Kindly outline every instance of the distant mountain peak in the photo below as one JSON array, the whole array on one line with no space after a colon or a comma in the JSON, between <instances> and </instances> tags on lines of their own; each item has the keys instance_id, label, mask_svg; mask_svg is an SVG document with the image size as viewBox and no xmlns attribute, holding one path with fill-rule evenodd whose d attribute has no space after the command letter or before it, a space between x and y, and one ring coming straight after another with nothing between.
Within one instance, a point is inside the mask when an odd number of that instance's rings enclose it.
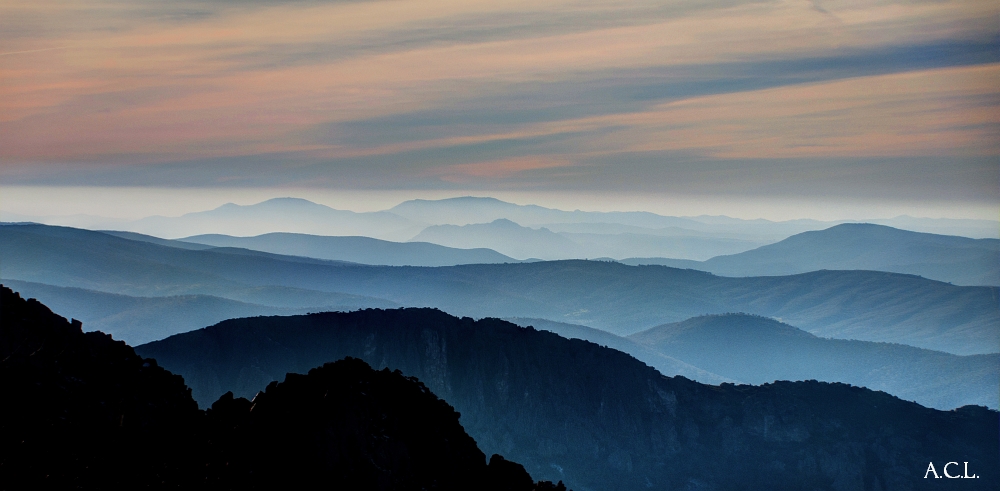
<instances>
[{"instance_id":1,"label":"distant mountain peak","mask_svg":"<svg viewBox=\"0 0 1000 491\"><path fill-rule=\"evenodd\" d=\"M478 202L483 203L506 204L514 204L507 202L503 201L496 198L485 196L481 197L471 196L463 196L459 197L447 198L436 201L464 202Z\"/></svg>"},{"instance_id":2,"label":"distant mountain peak","mask_svg":"<svg viewBox=\"0 0 1000 491\"><path fill-rule=\"evenodd\" d=\"M525 228L513 221L504 218L500 218L490 222L491 225L498 226L513 228Z\"/></svg>"},{"instance_id":3,"label":"distant mountain peak","mask_svg":"<svg viewBox=\"0 0 1000 491\"><path fill-rule=\"evenodd\" d=\"M461 196L441 199L413 199L405 201L393 207L388 211L410 208L415 206L420 207L446 205L481 206L485 206L518 207L523 206L503 201L496 198L485 196L480 197L474 196Z\"/></svg>"},{"instance_id":4,"label":"distant mountain peak","mask_svg":"<svg viewBox=\"0 0 1000 491\"><path fill-rule=\"evenodd\" d=\"M220 206L210 211L233 211L264 208L281 209L285 209L293 207L298 208L317 208L332 209L330 207L301 198L289 197L278 197L269 199L261 202L248 205L241 205L230 202ZM201 214L206 212L196 212L192 214Z\"/></svg>"},{"instance_id":5,"label":"distant mountain peak","mask_svg":"<svg viewBox=\"0 0 1000 491\"><path fill-rule=\"evenodd\" d=\"M812 231L796 235L803 235L807 233L818 234L829 234L850 232L851 233L867 233L894 234L897 236L907 236L915 238L922 236L927 237L952 238L959 241L972 239L969 237L957 236L939 233L905 229L882 224L863 221L857 222L850 222L838 224L825 229ZM794 236L788 238L791 240Z\"/></svg>"},{"instance_id":6,"label":"distant mountain peak","mask_svg":"<svg viewBox=\"0 0 1000 491\"><path fill-rule=\"evenodd\" d=\"M288 197L279 197L275 198L269 199L251 206L271 206L275 205L286 206L302 206L317 207L330 208L325 205L319 204L302 198Z\"/></svg>"},{"instance_id":7,"label":"distant mountain peak","mask_svg":"<svg viewBox=\"0 0 1000 491\"><path fill-rule=\"evenodd\" d=\"M834 230L855 229L867 229L871 230L882 229L901 230L890 226L877 224L866 222L849 222L847 223L838 224L823 230L818 230L815 232L821 232Z\"/></svg>"},{"instance_id":8,"label":"distant mountain peak","mask_svg":"<svg viewBox=\"0 0 1000 491\"><path fill-rule=\"evenodd\" d=\"M813 334L770 317L740 312L734 313L712 314L694 317L683 321L653 328L645 332L654 332L659 330L664 332L694 330L705 333L726 334L731 335L741 333L747 333L751 331L759 335L789 335L810 338L816 337Z\"/></svg>"}]
</instances>

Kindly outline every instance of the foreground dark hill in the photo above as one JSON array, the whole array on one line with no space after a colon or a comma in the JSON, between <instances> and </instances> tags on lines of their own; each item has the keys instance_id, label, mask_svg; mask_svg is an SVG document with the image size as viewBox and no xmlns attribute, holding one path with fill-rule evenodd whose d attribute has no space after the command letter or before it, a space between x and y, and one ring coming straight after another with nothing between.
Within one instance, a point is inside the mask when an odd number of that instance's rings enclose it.
<instances>
[{"instance_id":1,"label":"foreground dark hill","mask_svg":"<svg viewBox=\"0 0 1000 491\"><path fill-rule=\"evenodd\" d=\"M707 386L679 377L670 379L623 353L580 340L572 340L493 319L461 319L427 308L233 320L136 348L144 356L155 356L163 365L185 376L199 401L209 401L227 390L247 396L260 384L317 363L349 355L359 357L378 367L390 367L418 377L459 411L466 430L488 453L498 451L520 462L536 477L562 480L575 489L615 490L704 488L709 489L951 489L955 484L922 479L929 463L966 462L979 478L960 483L971 489L991 489L1000 475L1000 454L997 447L998 413L973 406L943 413L867 389L816 382L782 382L761 386Z\"/></svg>"},{"instance_id":2,"label":"foreground dark hill","mask_svg":"<svg viewBox=\"0 0 1000 491\"><path fill-rule=\"evenodd\" d=\"M0 286L0 383L3 387L4 402L0 407L0 485L5 489L82 489L143 487L162 482L169 486L192 481L194 469L176 449L197 447L197 433L193 430L200 422L201 413L181 378L136 355L130 347L100 332L82 333L78 323L71 323L36 301L23 299L6 287Z\"/></svg>"},{"instance_id":3,"label":"foreground dark hill","mask_svg":"<svg viewBox=\"0 0 1000 491\"><path fill-rule=\"evenodd\" d=\"M252 237L238 237L214 234L191 236L180 241L221 247L237 247L285 255L302 256L321 259L345 261L363 264L398 266L448 266L464 264L516 262L514 259L487 248L455 248L424 242L394 242L356 236L323 236L287 233L269 233Z\"/></svg>"},{"instance_id":4,"label":"foreground dark hill","mask_svg":"<svg viewBox=\"0 0 1000 491\"><path fill-rule=\"evenodd\" d=\"M959 285L1000 285L1000 239L973 239L962 237L913 232L880 225L855 223L839 225L823 230L800 233L779 242L737 254L715 257L701 262L646 259L632 259L623 261L627 264L659 264L697 269L725 276L739 276L788 275L824 269L837 270L874 270L918 275L927 278Z\"/></svg>"},{"instance_id":5,"label":"foreground dark hill","mask_svg":"<svg viewBox=\"0 0 1000 491\"><path fill-rule=\"evenodd\" d=\"M928 407L950 409L971 404L997 408L1000 401L1000 354L960 356L895 344L819 338L796 328L771 319L741 313L699 317L657 327L632 335L628 338L664 355L678 359L708 371L746 383L759 384L780 380L816 380L830 382L842 382L884 391L906 400L912 400Z\"/></svg>"},{"instance_id":6,"label":"foreground dark hill","mask_svg":"<svg viewBox=\"0 0 1000 491\"><path fill-rule=\"evenodd\" d=\"M352 265L235 249L192 251L139 242L90 231L37 225L0 225L0 258L3 278L133 295L153 296L204 294L277 307L310 307L318 303L301 304L301 300L336 293L388 300L401 305L437 307L459 315L545 318L586 325L623 335L700 315L739 311L779 318L819 336L900 343L958 354L1000 353L1000 289L993 287L958 287L913 276L867 271L823 271L784 277L724 278L702 272L655 266L637 267L602 261L562 261L510 264L487 264L432 268Z\"/></svg>"},{"instance_id":7,"label":"foreground dark hill","mask_svg":"<svg viewBox=\"0 0 1000 491\"><path fill-rule=\"evenodd\" d=\"M288 374L283 383L272 383L251 402L225 393L206 413L200 411L180 377L135 354L132 348L99 332L85 333L35 300L25 300L8 288L0 286L0 381L4 388L4 403L0 407L0 489L316 489L349 484L355 488L376 490L473 489L521 491L556 488L550 485L536 486L521 466L495 455L487 466L485 456L459 424L459 415L418 381L387 370L376 372L360 360L348 359L310 370L307 375Z\"/></svg>"},{"instance_id":8,"label":"foreground dark hill","mask_svg":"<svg viewBox=\"0 0 1000 491\"><path fill-rule=\"evenodd\" d=\"M565 487L542 483L536 484L522 466L494 454L487 465L485 456L459 423L459 414L416 379L388 369L376 371L359 359L349 358L308 370L308 374L288 373L282 383L272 382L251 401L226 393L213 404L207 415L210 461L218 474L209 476L209 489L336 489L346 485L353 489L390 490L451 490L482 489L488 491L565 491Z\"/></svg>"}]
</instances>

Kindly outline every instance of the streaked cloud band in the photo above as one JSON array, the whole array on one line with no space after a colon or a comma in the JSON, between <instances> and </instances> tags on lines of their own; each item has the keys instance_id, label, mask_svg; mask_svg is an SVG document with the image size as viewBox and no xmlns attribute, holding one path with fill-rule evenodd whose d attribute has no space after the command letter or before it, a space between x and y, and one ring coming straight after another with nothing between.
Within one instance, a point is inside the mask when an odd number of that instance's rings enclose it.
<instances>
[{"instance_id":1,"label":"streaked cloud band","mask_svg":"<svg viewBox=\"0 0 1000 491\"><path fill-rule=\"evenodd\" d=\"M949 191L955 199L1000 200L1000 186L976 186L996 177L1000 120L1000 7L995 2L795 1L640 2L568 1L524 2L425 0L353 2L147 3L103 1L38 3L15 0L1 7L0 108L0 182L11 184L168 185L260 185L261 172L285 184L332 186L523 188L596 187L611 182L622 187L648 185L651 161L660 160L660 175L682 162L782 161L891 163L913 158L926 165L959 166ZM914 187L889 193L915 194Z\"/></svg>"}]
</instances>

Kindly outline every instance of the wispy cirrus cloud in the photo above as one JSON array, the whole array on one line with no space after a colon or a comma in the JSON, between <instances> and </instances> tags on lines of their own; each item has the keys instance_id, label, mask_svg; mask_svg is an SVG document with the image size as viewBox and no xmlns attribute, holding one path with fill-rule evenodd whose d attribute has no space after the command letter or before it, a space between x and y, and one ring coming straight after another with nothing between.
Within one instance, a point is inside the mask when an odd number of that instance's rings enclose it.
<instances>
[{"instance_id":1,"label":"wispy cirrus cloud","mask_svg":"<svg viewBox=\"0 0 1000 491\"><path fill-rule=\"evenodd\" d=\"M202 182L266 185L260 177L326 186L395 186L550 187L649 184L648 155L659 155L665 173L680 154L698 160L941 158L971 158L967 175L981 182L996 178L986 163L1000 155L998 126L1000 7L989 1L684 1L664 2L435 0L256 2L32 2L13 0L1 7L0 24L0 178L9 183L197 185ZM958 199L963 191L963 177L950 186ZM976 199L998 199L997 192L981 191Z\"/></svg>"}]
</instances>

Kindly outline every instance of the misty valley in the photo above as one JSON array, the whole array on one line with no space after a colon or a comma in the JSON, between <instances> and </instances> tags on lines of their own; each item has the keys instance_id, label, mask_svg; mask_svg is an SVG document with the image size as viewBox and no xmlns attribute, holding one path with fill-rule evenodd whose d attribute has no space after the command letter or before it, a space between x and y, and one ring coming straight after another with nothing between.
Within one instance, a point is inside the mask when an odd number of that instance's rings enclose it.
<instances>
[{"instance_id":1,"label":"misty valley","mask_svg":"<svg viewBox=\"0 0 1000 491\"><path fill-rule=\"evenodd\" d=\"M675 217L643 212L581 212L470 197L408 201L384 211L355 213L290 197L175 216L126 221L89 217L89 226L69 227L42 216L0 224L0 377L4 387L1 489L276 488L553 490L730 489L847 490L996 489L1000 474L1000 247L995 221L900 218L865 223L745 220L722 217Z\"/></svg>"}]
</instances>

